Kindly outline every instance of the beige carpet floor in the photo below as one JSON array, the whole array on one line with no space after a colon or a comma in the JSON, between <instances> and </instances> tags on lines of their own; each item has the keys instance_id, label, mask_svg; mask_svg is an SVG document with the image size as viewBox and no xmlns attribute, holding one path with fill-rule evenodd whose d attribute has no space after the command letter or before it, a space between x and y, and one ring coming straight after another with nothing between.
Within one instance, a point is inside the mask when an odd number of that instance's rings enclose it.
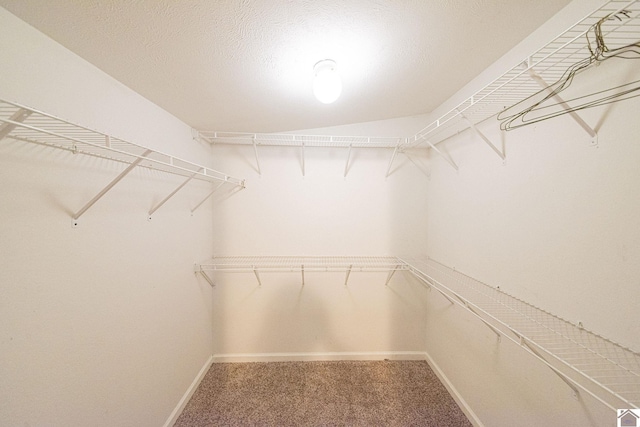
<instances>
[{"instance_id":1,"label":"beige carpet floor","mask_svg":"<svg viewBox=\"0 0 640 427\"><path fill-rule=\"evenodd\" d=\"M176 423L178 427L209 426L430 426L445 427L472 426L425 361L334 361L327 362L218 363L213 364Z\"/></svg>"}]
</instances>

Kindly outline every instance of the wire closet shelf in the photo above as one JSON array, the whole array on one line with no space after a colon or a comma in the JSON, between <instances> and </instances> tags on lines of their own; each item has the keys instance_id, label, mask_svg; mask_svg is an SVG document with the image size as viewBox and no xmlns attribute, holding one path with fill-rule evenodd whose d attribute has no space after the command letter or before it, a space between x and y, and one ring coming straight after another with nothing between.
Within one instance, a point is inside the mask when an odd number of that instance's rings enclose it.
<instances>
[{"instance_id":1,"label":"wire closet shelf","mask_svg":"<svg viewBox=\"0 0 640 427\"><path fill-rule=\"evenodd\" d=\"M578 62L591 56L587 35L596 23L610 16L602 25L602 34L609 49L617 49L640 41L640 1L614 0L608 2L561 34L553 40L486 86L454 107L404 142L400 148L413 148L425 143L435 145L469 128L469 123L478 124L494 116L513 105L535 95L548 86L561 79L568 69ZM612 16L624 12L623 19Z\"/></svg>"},{"instance_id":2,"label":"wire closet shelf","mask_svg":"<svg viewBox=\"0 0 640 427\"><path fill-rule=\"evenodd\" d=\"M621 407L636 408L640 407L640 354L563 319L431 259L423 260L406 260L393 256L219 256L195 266L195 272L200 273L213 286L213 275L217 272L253 272L261 287L260 272L301 272L303 286L305 272L346 272L345 286L352 271L388 272L386 285L396 271L406 271L416 277L428 288L434 288L451 303L464 307L499 336L513 341L546 365L564 381L578 398L581 390L595 398L606 406L614 410Z\"/></svg>"},{"instance_id":3,"label":"wire closet shelf","mask_svg":"<svg viewBox=\"0 0 640 427\"><path fill-rule=\"evenodd\" d=\"M504 336L519 345L548 366L572 388L577 397L580 388L610 408L638 408L640 404L640 354L613 342L583 328L581 324L575 325L561 318L459 272L433 260L424 261L411 261L407 268L429 286L433 286L451 302L460 304L478 317L500 337Z\"/></svg>"},{"instance_id":4,"label":"wire closet shelf","mask_svg":"<svg viewBox=\"0 0 640 427\"><path fill-rule=\"evenodd\" d=\"M344 283L345 287L352 272L388 272L385 284L388 284L394 273L399 270L405 270L409 267L399 258L391 256L223 256L214 258L204 263L195 265L195 272L201 274L210 285L214 286L213 274L217 272L253 272L259 286L263 286L260 276L260 272L297 272L301 274L302 284L305 285L305 272L342 272L346 274Z\"/></svg>"},{"instance_id":5,"label":"wire closet shelf","mask_svg":"<svg viewBox=\"0 0 640 427\"><path fill-rule=\"evenodd\" d=\"M215 257L205 263L199 264L199 270L204 271L229 271L244 272L256 270L285 272L290 271L299 271L302 267L307 271L327 272L352 270L353 271L385 271L403 269L407 268L406 263L394 256L226 256L222 257Z\"/></svg>"},{"instance_id":6,"label":"wire closet shelf","mask_svg":"<svg viewBox=\"0 0 640 427\"><path fill-rule=\"evenodd\" d=\"M202 181L215 182L223 182L243 187L244 181L215 170L133 143L75 124L46 113L15 103L0 98L0 141L6 137L16 140L40 145L132 165L149 168Z\"/></svg>"},{"instance_id":7,"label":"wire closet shelf","mask_svg":"<svg viewBox=\"0 0 640 427\"><path fill-rule=\"evenodd\" d=\"M361 148L394 148L404 141L404 138L394 137L345 136L319 135L285 134L253 133L230 132L200 131L199 136L204 140L213 144L242 145L277 146L292 147L299 147L303 146L310 147Z\"/></svg>"}]
</instances>

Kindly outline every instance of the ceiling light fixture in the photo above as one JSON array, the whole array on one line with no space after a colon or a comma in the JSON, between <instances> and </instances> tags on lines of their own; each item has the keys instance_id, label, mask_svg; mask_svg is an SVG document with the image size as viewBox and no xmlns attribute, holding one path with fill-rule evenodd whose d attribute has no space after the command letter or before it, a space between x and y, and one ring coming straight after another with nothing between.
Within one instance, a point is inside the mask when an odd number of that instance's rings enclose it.
<instances>
[{"instance_id":1,"label":"ceiling light fixture","mask_svg":"<svg viewBox=\"0 0 640 427\"><path fill-rule=\"evenodd\" d=\"M314 65L314 72L313 91L316 98L321 102L325 104L333 103L340 96L342 89L342 85L340 77L337 71L337 66L334 60L328 59L320 61Z\"/></svg>"}]
</instances>

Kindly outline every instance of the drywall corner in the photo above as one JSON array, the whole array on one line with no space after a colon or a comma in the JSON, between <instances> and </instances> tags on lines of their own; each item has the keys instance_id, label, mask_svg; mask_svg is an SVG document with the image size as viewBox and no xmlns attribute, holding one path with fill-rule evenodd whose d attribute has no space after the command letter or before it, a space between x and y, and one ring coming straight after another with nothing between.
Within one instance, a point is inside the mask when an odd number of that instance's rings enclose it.
<instances>
[{"instance_id":1,"label":"drywall corner","mask_svg":"<svg viewBox=\"0 0 640 427\"><path fill-rule=\"evenodd\" d=\"M475 427L483 427L484 425L482 422L448 378L429 354L429 353L425 351L424 356L428 364L460 408L469 420Z\"/></svg>"},{"instance_id":2,"label":"drywall corner","mask_svg":"<svg viewBox=\"0 0 640 427\"><path fill-rule=\"evenodd\" d=\"M187 390L174 409L167 420L162 427L169 427L173 426L179 417L182 413L184 409L206 374L214 361L214 357L212 354L208 359L202 367Z\"/></svg>"}]
</instances>

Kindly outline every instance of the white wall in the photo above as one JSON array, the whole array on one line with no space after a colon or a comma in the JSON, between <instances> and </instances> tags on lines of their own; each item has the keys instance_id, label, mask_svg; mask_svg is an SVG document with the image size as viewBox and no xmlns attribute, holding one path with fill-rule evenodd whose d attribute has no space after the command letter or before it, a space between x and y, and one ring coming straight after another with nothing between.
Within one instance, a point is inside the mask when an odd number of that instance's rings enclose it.
<instances>
[{"instance_id":1,"label":"white wall","mask_svg":"<svg viewBox=\"0 0 640 427\"><path fill-rule=\"evenodd\" d=\"M637 332L640 316L634 304L640 297L640 182L637 165L640 154L637 138L640 127L637 118L640 102L636 99L580 112L581 116L598 132L599 146L591 147L588 135L567 115L502 134L495 119L483 123L479 128L500 147L504 143L507 157L506 164L469 130L447 141L438 147L449 152L459 166L459 173L437 156L431 157L432 174L428 186L428 252L431 257L574 323L581 321L586 328L638 351L640 342ZM511 343L496 344L494 336L480 323L452 308L434 293L428 312L427 350L477 413L489 425L512 425L513 414L519 414L519 425L615 425L615 413L586 398L580 403L572 400L567 387L531 357L519 356ZM578 76L565 96L571 98L640 77L637 61L611 60ZM584 6L585 2L573 2L570 7Z\"/></svg>"},{"instance_id":2,"label":"white wall","mask_svg":"<svg viewBox=\"0 0 640 427\"><path fill-rule=\"evenodd\" d=\"M389 177L385 177L393 149L353 149L347 177L343 176L348 149L306 148L304 178L302 174L301 149L288 147L259 147L259 155L262 177L258 176L253 147L215 146L214 151L218 167L247 177L247 189L226 200L222 194L214 208L214 242L216 255L396 255L424 253L426 245L426 159L414 154L415 166L405 155L397 155ZM344 286L344 274L307 273L304 288L299 273L283 274L262 274L263 287L259 287L253 274L220 274L214 293L214 347L217 355L251 355L254 359L264 355L302 353L314 358L334 357L326 353L342 353L338 357L350 357L345 353L358 353L361 358L372 352L383 353L420 351L424 350L424 292L420 285L409 284L400 273L385 287L386 273L354 273L350 276L348 288ZM360 134L397 135L406 120L381 123L349 127L349 135ZM300 131L309 134L326 132L344 134L346 128Z\"/></svg>"},{"instance_id":3,"label":"white wall","mask_svg":"<svg viewBox=\"0 0 640 427\"><path fill-rule=\"evenodd\" d=\"M2 425L39 426L101 425L108 426L162 426L211 354L211 288L192 274L193 263L211 254L212 243L202 235L211 236L211 203L204 206L191 218L189 211L210 188L193 182L156 213L152 222L146 220L148 210L177 186L184 179L148 170L135 170L81 217L79 228L71 228L71 216L123 169L122 165L5 139L0 144L0 341L0 417ZM0 8L0 96L128 140L194 160L212 155L210 149L192 141L189 127Z\"/></svg>"}]
</instances>

